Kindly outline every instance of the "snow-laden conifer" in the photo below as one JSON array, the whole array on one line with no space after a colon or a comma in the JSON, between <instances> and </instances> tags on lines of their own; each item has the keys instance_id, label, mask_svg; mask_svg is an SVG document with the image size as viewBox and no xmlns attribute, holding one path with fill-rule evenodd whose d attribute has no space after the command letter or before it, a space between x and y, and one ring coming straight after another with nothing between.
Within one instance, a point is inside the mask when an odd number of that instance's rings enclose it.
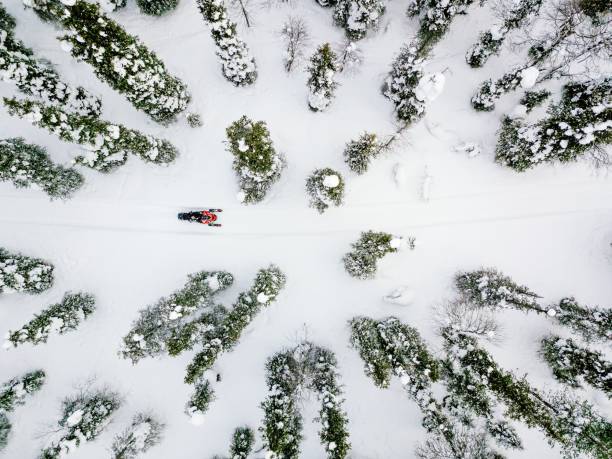
<instances>
[{"instance_id":1,"label":"snow-laden conifer","mask_svg":"<svg viewBox=\"0 0 612 459\"><path fill-rule=\"evenodd\" d=\"M41 259L31 257L17 253L12 253L4 248L0 247L0 293L6 293L21 292L33 294L37 294L48 289L52 286L54 279L53 275L54 267L49 263Z\"/></svg>"},{"instance_id":2,"label":"snow-laden conifer","mask_svg":"<svg viewBox=\"0 0 612 459\"><path fill-rule=\"evenodd\" d=\"M378 27L381 18L385 11L385 4L379 0L337 0L334 6L333 16L336 24L344 28L348 38L352 40L357 40L365 37L367 32Z\"/></svg>"},{"instance_id":3,"label":"snow-laden conifer","mask_svg":"<svg viewBox=\"0 0 612 459\"><path fill-rule=\"evenodd\" d=\"M45 382L46 376L44 370L36 370L14 378L6 382L0 386L0 412L8 413L13 411L16 407L25 404L27 398L41 389Z\"/></svg>"},{"instance_id":4,"label":"snow-laden conifer","mask_svg":"<svg viewBox=\"0 0 612 459\"><path fill-rule=\"evenodd\" d=\"M330 206L341 206L343 202L345 183L340 173L330 168L316 169L308 178L306 182L306 189L310 199L310 206L316 209L321 213L325 212Z\"/></svg>"},{"instance_id":5,"label":"snow-laden conifer","mask_svg":"<svg viewBox=\"0 0 612 459\"><path fill-rule=\"evenodd\" d=\"M381 232L368 231L362 233L358 241L352 244L353 250L345 255L343 260L346 271L352 276L361 279L370 279L374 277L377 271L377 262L387 254L396 252L405 246L405 241L400 237L393 236L392 234Z\"/></svg>"},{"instance_id":6,"label":"snow-laden conifer","mask_svg":"<svg viewBox=\"0 0 612 459\"><path fill-rule=\"evenodd\" d=\"M575 298L571 297L567 297L562 299L558 304L551 307L547 312L548 315L553 317L558 323L567 327L574 332L581 335L586 341L597 341L606 342L612 340L612 309L589 306L585 306L577 302Z\"/></svg>"},{"instance_id":7,"label":"snow-laden conifer","mask_svg":"<svg viewBox=\"0 0 612 459\"><path fill-rule=\"evenodd\" d=\"M308 103L311 110L316 111L323 111L331 104L338 84L335 79L338 68L337 56L328 42L319 47L315 53L311 58L308 70L309 74L309 78L307 83L309 92L308 99Z\"/></svg>"},{"instance_id":8,"label":"snow-laden conifer","mask_svg":"<svg viewBox=\"0 0 612 459\"><path fill-rule=\"evenodd\" d=\"M176 8L178 4L178 0L135 0L141 12L150 15L156 16L160 16L171 11Z\"/></svg>"},{"instance_id":9,"label":"snow-laden conifer","mask_svg":"<svg viewBox=\"0 0 612 459\"><path fill-rule=\"evenodd\" d=\"M354 172L361 175L367 171L373 159L374 159L384 150L383 145L378 139L377 134L365 132L356 140L351 140L346 144L344 152L344 159L349 168Z\"/></svg>"}]
</instances>

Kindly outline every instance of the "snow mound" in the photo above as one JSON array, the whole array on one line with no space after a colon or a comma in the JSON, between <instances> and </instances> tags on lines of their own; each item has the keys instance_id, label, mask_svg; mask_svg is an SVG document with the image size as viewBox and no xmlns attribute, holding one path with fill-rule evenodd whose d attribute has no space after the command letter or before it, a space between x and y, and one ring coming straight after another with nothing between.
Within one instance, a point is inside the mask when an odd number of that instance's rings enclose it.
<instances>
[{"instance_id":1,"label":"snow mound","mask_svg":"<svg viewBox=\"0 0 612 459\"><path fill-rule=\"evenodd\" d=\"M442 93L445 83L445 78L443 74L438 72L439 73L428 74L424 75L420 80L415 90L415 94L416 98L424 102L432 102Z\"/></svg>"},{"instance_id":2,"label":"snow mound","mask_svg":"<svg viewBox=\"0 0 612 459\"><path fill-rule=\"evenodd\" d=\"M402 187L406 184L407 178L406 169L404 165L400 163L396 163L393 169L393 177L395 182L397 186L401 188Z\"/></svg>"},{"instance_id":3,"label":"snow mound","mask_svg":"<svg viewBox=\"0 0 612 459\"><path fill-rule=\"evenodd\" d=\"M414 291L406 286L400 286L392 291L388 294L383 297L383 300L388 303L395 304L403 306L407 306L413 303L414 299Z\"/></svg>"},{"instance_id":4,"label":"snow mound","mask_svg":"<svg viewBox=\"0 0 612 459\"><path fill-rule=\"evenodd\" d=\"M462 142L452 148L456 152L466 152L470 158L479 155L481 152L481 148L479 144L474 142Z\"/></svg>"},{"instance_id":5,"label":"snow mound","mask_svg":"<svg viewBox=\"0 0 612 459\"><path fill-rule=\"evenodd\" d=\"M406 241L401 237L394 237L390 242L390 246L393 248L398 250L404 248L406 245Z\"/></svg>"},{"instance_id":6,"label":"snow mound","mask_svg":"<svg viewBox=\"0 0 612 459\"><path fill-rule=\"evenodd\" d=\"M327 188L333 188L337 187L340 183L340 180L338 176L334 174L330 174L325 177L323 181L323 186Z\"/></svg>"},{"instance_id":7,"label":"snow mound","mask_svg":"<svg viewBox=\"0 0 612 459\"><path fill-rule=\"evenodd\" d=\"M520 84L522 88L527 89L532 88L535 84L539 75L539 71L536 67L532 66L523 70L520 72L521 80Z\"/></svg>"}]
</instances>

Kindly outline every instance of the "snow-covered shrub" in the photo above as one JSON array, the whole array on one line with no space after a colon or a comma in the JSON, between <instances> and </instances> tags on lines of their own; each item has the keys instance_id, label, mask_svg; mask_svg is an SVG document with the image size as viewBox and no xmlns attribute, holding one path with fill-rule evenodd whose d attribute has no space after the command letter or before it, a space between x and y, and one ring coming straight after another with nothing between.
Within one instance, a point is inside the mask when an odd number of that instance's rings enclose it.
<instances>
[{"instance_id":1,"label":"snow-covered shrub","mask_svg":"<svg viewBox=\"0 0 612 459\"><path fill-rule=\"evenodd\" d=\"M12 428L12 426L6 415L2 412L0 412L0 451L5 448L8 441L8 437Z\"/></svg>"},{"instance_id":2,"label":"snow-covered shrub","mask_svg":"<svg viewBox=\"0 0 612 459\"><path fill-rule=\"evenodd\" d=\"M526 91L520 100L519 104L525 107L525 112L529 113L535 108L539 106L550 97L551 93L550 91L545 89L529 91Z\"/></svg>"},{"instance_id":3,"label":"snow-covered shrub","mask_svg":"<svg viewBox=\"0 0 612 459\"><path fill-rule=\"evenodd\" d=\"M380 232L368 231L362 233L358 241L352 244L353 250L345 255L343 260L346 271L352 276L361 279L370 279L374 277L377 271L377 261L390 253L394 253L404 246L404 240L400 237L396 237L388 233Z\"/></svg>"},{"instance_id":4,"label":"snow-covered shrub","mask_svg":"<svg viewBox=\"0 0 612 459\"><path fill-rule=\"evenodd\" d=\"M12 379L4 383L0 388L0 412L10 413L18 406L25 404L27 397L39 391L45 383L46 375L43 370L36 370Z\"/></svg>"},{"instance_id":5,"label":"snow-covered shrub","mask_svg":"<svg viewBox=\"0 0 612 459\"><path fill-rule=\"evenodd\" d=\"M340 206L343 202L345 183L340 173L330 168L316 169L308 178L306 182L306 188L307 192L310 197L310 206L322 213L330 206Z\"/></svg>"},{"instance_id":6,"label":"snow-covered shrub","mask_svg":"<svg viewBox=\"0 0 612 459\"><path fill-rule=\"evenodd\" d=\"M286 277L278 267L272 265L267 268L259 270L252 286L248 291L240 293L237 300L218 326L208 332L201 342L204 349L197 354L187 368L185 382L192 384L196 383L202 376L214 363L220 354L224 351L229 351L239 340L242 332L262 309L270 306L284 287L286 282Z\"/></svg>"},{"instance_id":7,"label":"snow-covered shrub","mask_svg":"<svg viewBox=\"0 0 612 459\"><path fill-rule=\"evenodd\" d=\"M557 161L564 163L576 160L590 150L612 142L612 108L610 101L612 94L612 77L597 81L590 81L582 83L570 83L564 87L561 102L550 107L548 116L532 124L524 124L520 121L506 117L502 124L496 149L496 161L518 171L523 171L541 163Z\"/></svg>"},{"instance_id":8,"label":"snow-covered shrub","mask_svg":"<svg viewBox=\"0 0 612 459\"><path fill-rule=\"evenodd\" d=\"M420 43L420 49L429 51L444 35L447 31L454 17L459 14L466 14L468 8L475 0L427 0L422 2L425 10L420 22L420 26L418 34ZM416 9L410 8L408 13L413 15Z\"/></svg>"},{"instance_id":9,"label":"snow-covered shrub","mask_svg":"<svg viewBox=\"0 0 612 459\"><path fill-rule=\"evenodd\" d=\"M149 414L139 413L133 419L131 425L114 439L111 450L113 459L136 459L161 441L164 424Z\"/></svg>"},{"instance_id":10,"label":"snow-covered shrub","mask_svg":"<svg viewBox=\"0 0 612 459\"><path fill-rule=\"evenodd\" d=\"M357 40L365 37L368 30L376 29L382 16L385 11L385 6L383 2L379 0L337 0L334 7L333 16L336 24L344 28L347 35L351 40Z\"/></svg>"},{"instance_id":11,"label":"snow-covered shrub","mask_svg":"<svg viewBox=\"0 0 612 459\"><path fill-rule=\"evenodd\" d=\"M262 429L264 447L272 457L280 457L290 459L298 459L300 451L299 447L302 437L302 417L299 410L300 394L304 389L315 391L321 403L319 418L321 423L320 438L329 459L341 459L346 457L350 448L348 440L348 418L342 407L342 392L337 380L337 361L333 352L306 342L290 350L279 352L269 359L266 366L269 395L262 404L264 419Z\"/></svg>"},{"instance_id":12,"label":"snow-covered shrub","mask_svg":"<svg viewBox=\"0 0 612 459\"><path fill-rule=\"evenodd\" d=\"M338 70L337 56L332 49L329 43L325 43L318 48L315 54L311 57L309 69L309 78L307 83L309 90L308 103L311 110L316 111L321 111L326 109L331 103L338 84L335 80L335 76Z\"/></svg>"},{"instance_id":13,"label":"snow-covered shrub","mask_svg":"<svg viewBox=\"0 0 612 459\"><path fill-rule=\"evenodd\" d=\"M66 107L70 110L83 115L98 116L101 110L101 102L99 98L91 94L80 86L75 88L64 83L53 68L40 62L35 58L31 49L15 38L13 30L15 26L15 20L0 6L0 55L0 80L13 83L25 94L41 98L44 101Z\"/></svg>"},{"instance_id":14,"label":"snow-covered shrub","mask_svg":"<svg viewBox=\"0 0 612 459\"><path fill-rule=\"evenodd\" d=\"M212 37L216 44L217 48L217 54L221 60L224 76L236 86L244 86L249 85L255 82L257 75L255 60L251 55L246 45L238 36L236 24L228 18L227 10L222 0L196 0L197 5L205 21L210 24Z\"/></svg>"},{"instance_id":15,"label":"snow-covered shrub","mask_svg":"<svg viewBox=\"0 0 612 459\"><path fill-rule=\"evenodd\" d=\"M361 175L367 171L372 160L378 156L384 149L382 144L378 140L377 135L372 133L365 132L356 140L351 140L346 144L344 152L344 159L349 168L354 172Z\"/></svg>"},{"instance_id":16,"label":"snow-covered shrub","mask_svg":"<svg viewBox=\"0 0 612 459\"><path fill-rule=\"evenodd\" d=\"M104 429L110 421L113 414L120 406L121 402L118 394L107 390L96 391L79 393L75 396L64 399L62 403L62 414L58 424L58 428L54 433L58 438L42 451L38 459L59 459L78 448L81 443L94 440Z\"/></svg>"},{"instance_id":17,"label":"snow-covered shrub","mask_svg":"<svg viewBox=\"0 0 612 459\"><path fill-rule=\"evenodd\" d=\"M234 156L233 169L238 177L240 190L238 197L241 202L247 204L261 202L270 188L279 178L285 163L283 157L274 149L269 131L264 121L255 122L244 116L225 129L228 140L228 150Z\"/></svg>"},{"instance_id":18,"label":"snow-covered shrub","mask_svg":"<svg viewBox=\"0 0 612 459\"><path fill-rule=\"evenodd\" d=\"M492 268L484 268L469 272L460 272L455 275L455 284L457 289L465 299L476 307L484 307L493 309L504 308L512 308L527 312L530 311L543 312L543 308L538 304L537 299L540 297L526 287L515 283L511 278Z\"/></svg>"},{"instance_id":19,"label":"snow-covered shrub","mask_svg":"<svg viewBox=\"0 0 612 459\"><path fill-rule=\"evenodd\" d=\"M206 332L206 326L201 330L196 321L186 334L185 327L191 317L198 312L207 312L213 305L214 296L232 285L233 277L230 273L222 271L201 271L188 276L188 280L184 287L167 297L162 298L155 303L140 311L140 316L134 323L131 330L123 339L123 344L119 353L123 358L130 359L134 364L146 357L156 356L168 351L171 343L173 347L177 355L178 341L182 342L181 350L193 345L199 334Z\"/></svg>"},{"instance_id":20,"label":"snow-covered shrub","mask_svg":"<svg viewBox=\"0 0 612 459\"><path fill-rule=\"evenodd\" d=\"M483 66L490 56L498 53L505 39L509 32L522 26L533 16L536 16L542 4L543 0L519 0L517 3L511 2L509 7L503 7L504 9L501 13L501 23L494 25L488 30L481 33L477 42L467 51L466 60L469 65L476 68Z\"/></svg>"},{"instance_id":21,"label":"snow-covered shrub","mask_svg":"<svg viewBox=\"0 0 612 459\"><path fill-rule=\"evenodd\" d=\"M112 12L120 9L126 6L127 4L127 0L97 0L97 3L101 6L103 10L110 12Z\"/></svg>"},{"instance_id":22,"label":"snow-covered shrub","mask_svg":"<svg viewBox=\"0 0 612 459\"><path fill-rule=\"evenodd\" d=\"M82 0L61 1L55 0L26 0L26 5L32 7L41 18L55 22L67 31L60 38L62 45L72 56L91 65L99 78L124 95L136 108L144 111L154 120L164 124L173 121L179 113L185 110L190 100L190 96L184 83L179 79L170 75L166 70L164 63L135 37L129 34L117 23L101 12L99 6Z\"/></svg>"},{"instance_id":23,"label":"snow-covered shrub","mask_svg":"<svg viewBox=\"0 0 612 459\"><path fill-rule=\"evenodd\" d=\"M194 391L186 405L185 412L190 418L192 424L197 425L201 425L203 422L204 416L214 398L214 392L210 382L206 379L201 379L194 384Z\"/></svg>"},{"instance_id":24,"label":"snow-covered shrub","mask_svg":"<svg viewBox=\"0 0 612 459\"><path fill-rule=\"evenodd\" d=\"M300 63L304 56L304 49L310 39L310 35L305 21L299 17L289 17L282 27L281 34L286 42L287 47L284 58L284 64L286 72L291 72L294 68L294 66Z\"/></svg>"},{"instance_id":25,"label":"snow-covered shrub","mask_svg":"<svg viewBox=\"0 0 612 459\"><path fill-rule=\"evenodd\" d=\"M392 101L395 106L396 114L397 118L409 124L419 120L424 116L426 106L425 102L417 97L415 91L424 75L423 74L424 59L418 50L418 42L414 41L409 44L403 46L399 54L395 59L383 86L383 95Z\"/></svg>"},{"instance_id":26,"label":"snow-covered shrub","mask_svg":"<svg viewBox=\"0 0 612 459\"><path fill-rule=\"evenodd\" d=\"M520 87L527 89L531 88L538 80L541 71L536 67L528 66L526 67L519 67L505 74L500 78L494 82L490 79L483 82L478 89L471 100L472 107L476 110L481 111L492 111L495 107L495 101L504 94L512 91Z\"/></svg>"},{"instance_id":27,"label":"snow-covered shrub","mask_svg":"<svg viewBox=\"0 0 612 459\"><path fill-rule=\"evenodd\" d=\"M232 442L230 446L230 452L229 459L247 459L254 446L255 440L255 433L251 428L247 426L235 428L232 438Z\"/></svg>"},{"instance_id":28,"label":"snow-covered shrub","mask_svg":"<svg viewBox=\"0 0 612 459\"><path fill-rule=\"evenodd\" d=\"M21 254L11 253L0 246L0 293L25 292L25 293L36 294L48 289L52 286L54 279L53 275L54 267L49 263L41 259L29 257Z\"/></svg>"},{"instance_id":29,"label":"snow-covered shrub","mask_svg":"<svg viewBox=\"0 0 612 459\"><path fill-rule=\"evenodd\" d=\"M203 126L203 122L201 116L197 113L187 113L186 118L187 122L190 127L195 128Z\"/></svg>"},{"instance_id":30,"label":"snow-covered shrub","mask_svg":"<svg viewBox=\"0 0 612 459\"><path fill-rule=\"evenodd\" d=\"M178 4L178 0L135 0L141 12L148 15L160 16L176 8Z\"/></svg>"},{"instance_id":31,"label":"snow-covered shrub","mask_svg":"<svg viewBox=\"0 0 612 459\"><path fill-rule=\"evenodd\" d=\"M18 188L26 188L33 187L41 189L52 198L67 199L82 186L84 180L82 175L77 171L73 169L54 164L49 157L45 148L34 144L26 143L23 138L0 139L0 181L10 181Z\"/></svg>"},{"instance_id":32,"label":"snow-covered shrub","mask_svg":"<svg viewBox=\"0 0 612 459\"><path fill-rule=\"evenodd\" d=\"M605 392L608 396L612 396L612 364L606 360L602 353L580 346L571 339L564 339L558 336L551 335L542 340L540 350L543 358L548 364L557 380L573 387L582 387L582 380L592 386Z\"/></svg>"},{"instance_id":33,"label":"snow-covered shrub","mask_svg":"<svg viewBox=\"0 0 612 459\"><path fill-rule=\"evenodd\" d=\"M574 332L579 334L587 341L597 341L606 342L612 340L612 309L607 308L591 307L581 305L572 296L561 300L558 305L551 307L547 313L561 324L568 327Z\"/></svg>"},{"instance_id":34,"label":"snow-covered shrub","mask_svg":"<svg viewBox=\"0 0 612 459\"><path fill-rule=\"evenodd\" d=\"M166 164L174 161L178 153L175 147L168 141L150 136L124 126L96 118L84 116L68 112L57 106L46 105L42 103L29 100L8 99L4 97L4 104L10 114L25 120L36 126L47 130L56 135L62 140L82 145L87 152L75 158L74 162L102 172L109 172L126 163L128 152L140 157L145 161L157 164Z\"/></svg>"},{"instance_id":35,"label":"snow-covered shrub","mask_svg":"<svg viewBox=\"0 0 612 459\"><path fill-rule=\"evenodd\" d=\"M20 329L13 331L9 331L4 347L8 349L27 343L35 345L42 343L46 343L50 335L54 333L61 335L77 329L81 322L87 319L95 310L95 299L93 295L85 293L66 293L60 303L56 303L45 309L37 315Z\"/></svg>"}]
</instances>

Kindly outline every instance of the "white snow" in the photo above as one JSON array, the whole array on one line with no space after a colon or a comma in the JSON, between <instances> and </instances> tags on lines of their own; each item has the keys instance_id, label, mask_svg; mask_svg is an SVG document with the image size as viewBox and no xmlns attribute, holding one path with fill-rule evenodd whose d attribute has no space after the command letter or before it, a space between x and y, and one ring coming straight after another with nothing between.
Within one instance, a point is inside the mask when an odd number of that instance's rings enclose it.
<instances>
[{"instance_id":1,"label":"white snow","mask_svg":"<svg viewBox=\"0 0 612 459\"><path fill-rule=\"evenodd\" d=\"M395 289L388 294L383 297L383 300L386 302L403 306L407 306L413 303L414 299L414 291L410 288L406 286L402 286Z\"/></svg>"},{"instance_id":2,"label":"white snow","mask_svg":"<svg viewBox=\"0 0 612 459\"><path fill-rule=\"evenodd\" d=\"M246 144L245 139L242 138L238 140L238 150L242 152L245 152L249 150L249 146Z\"/></svg>"},{"instance_id":3,"label":"white snow","mask_svg":"<svg viewBox=\"0 0 612 459\"><path fill-rule=\"evenodd\" d=\"M269 301L269 296L264 293L265 292L260 292L257 296L257 300L258 302L263 304Z\"/></svg>"},{"instance_id":4,"label":"white snow","mask_svg":"<svg viewBox=\"0 0 612 459\"><path fill-rule=\"evenodd\" d=\"M393 170L393 177L396 184L399 188L403 188L407 181L407 174L406 167L401 163L395 163Z\"/></svg>"},{"instance_id":5,"label":"white snow","mask_svg":"<svg viewBox=\"0 0 612 459\"><path fill-rule=\"evenodd\" d=\"M83 417L84 413L84 411L79 409L70 414L66 420L66 425L70 427L74 426L80 423Z\"/></svg>"},{"instance_id":6,"label":"white snow","mask_svg":"<svg viewBox=\"0 0 612 459\"><path fill-rule=\"evenodd\" d=\"M332 174L326 176L323 180L323 186L327 188L333 188L337 187L340 183L340 179L338 175Z\"/></svg>"},{"instance_id":7,"label":"white snow","mask_svg":"<svg viewBox=\"0 0 612 459\"><path fill-rule=\"evenodd\" d=\"M521 78L520 84L522 88L527 89L532 88L535 84L539 75L539 71L536 66L532 66L522 70L520 74Z\"/></svg>"},{"instance_id":8,"label":"white snow","mask_svg":"<svg viewBox=\"0 0 612 459\"><path fill-rule=\"evenodd\" d=\"M420 80L415 90L415 96L420 100L426 102L431 102L438 98L442 92L445 84L445 76L441 73L436 73L425 74Z\"/></svg>"}]
</instances>

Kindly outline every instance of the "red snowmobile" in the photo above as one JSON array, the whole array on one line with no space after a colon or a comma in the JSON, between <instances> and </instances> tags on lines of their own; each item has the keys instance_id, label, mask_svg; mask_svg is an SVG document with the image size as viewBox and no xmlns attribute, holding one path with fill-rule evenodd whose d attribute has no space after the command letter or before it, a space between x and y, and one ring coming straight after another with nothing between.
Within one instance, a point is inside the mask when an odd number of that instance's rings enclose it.
<instances>
[{"instance_id":1,"label":"red snowmobile","mask_svg":"<svg viewBox=\"0 0 612 459\"><path fill-rule=\"evenodd\" d=\"M215 223L218 217L216 214L223 211L221 209L206 209L208 210L189 211L191 212L178 213L178 219L186 221L195 222L213 227L220 227L222 224Z\"/></svg>"}]
</instances>

